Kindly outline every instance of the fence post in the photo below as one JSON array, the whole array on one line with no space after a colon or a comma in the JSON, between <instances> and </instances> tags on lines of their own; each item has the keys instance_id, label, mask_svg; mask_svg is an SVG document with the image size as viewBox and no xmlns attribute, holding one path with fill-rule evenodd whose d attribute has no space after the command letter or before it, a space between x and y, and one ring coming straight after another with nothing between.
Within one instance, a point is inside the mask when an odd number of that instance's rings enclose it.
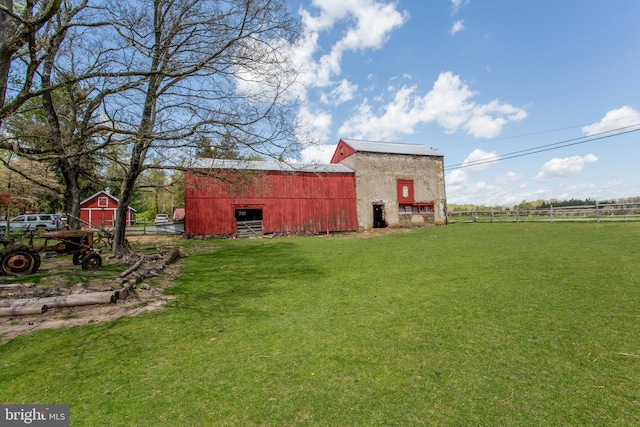
<instances>
[{"instance_id":1,"label":"fence post","mask_svg":"<svg viewBox=\"0 0 640 427\"><path fill-rule=\"evenodd\" d=\"M596 200L596 206L595 204L596 209L596 213L597 223L601 222L600 221L600 214L598 202Z\"/></svg>"},{"instance_id":2,"label":"fence post","mask_svg":"<svg viewBox=\"0 0 640 427\"><path fill-rule=\"evenodd\" d=\"M553 205L550 205L550 222L553 222Z\"/></svg>"},{"instance_id":3,"label":"fence post","mask_svg":"<svg viewBox=\"0 0 640 427\"><path fill-rule=\"evenodd\" d=\"M491 212L491 223L495 222L494 221L494 212L492 207Z\"/></svg>"}]
</instances>

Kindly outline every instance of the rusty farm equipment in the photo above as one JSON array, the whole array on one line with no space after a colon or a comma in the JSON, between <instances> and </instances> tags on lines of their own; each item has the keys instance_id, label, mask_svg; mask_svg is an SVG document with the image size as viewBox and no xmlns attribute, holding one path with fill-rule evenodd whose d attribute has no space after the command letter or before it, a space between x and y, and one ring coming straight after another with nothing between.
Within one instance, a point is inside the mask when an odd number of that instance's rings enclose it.
<instances>
[{"instance_id":1,"label":"rusty farm equipment","mask_svg":"<svg viewBox=\"0 0 640 427\"><path fill-rule=\"evenodd\" d=\"M61 230L42 233L40 237L45 239L43 245L37 247L33 245L33 235L31 236L29 245L16 244L12 239L4 239L0 241L5 247L0 254L0 269L2 274L20 276L37 272L41 264L40 252L55 252L59 254L72 255L72 261L74 265L81 265L83 269L96 269L102 265L102 258L94 249L94 230Z\"/></svg>"}]
</instances>

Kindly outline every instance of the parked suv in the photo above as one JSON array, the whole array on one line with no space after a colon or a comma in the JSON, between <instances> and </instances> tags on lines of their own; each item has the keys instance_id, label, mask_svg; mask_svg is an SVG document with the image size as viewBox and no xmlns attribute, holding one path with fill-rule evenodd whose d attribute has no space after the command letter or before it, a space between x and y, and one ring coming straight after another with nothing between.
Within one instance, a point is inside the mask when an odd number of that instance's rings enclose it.
<instances>
[{"instance_id":1,"label":"parked suv","mask_svg":"<svg viewBox=\"0 0 640 427\"><path fill-rule=\"evenodd\" d=\"M44 230L53 231L64 228L64 225L59 215L53 214L23 214L25 215L20 215L12 219L9 224L9 231L15 231L19 230L26 231ZM0 221L0 231L4 232L6 228L6 221Z\"/></svg>"},{"instance_id":2,"label":"parked suv","mask_svg":"<svg viewBox=\"0 0 640 427\"><path fill-rule=\"evenodd\" d=\"M157 214L155 218L154 223L156 225L169 224L170 222L169 216L166 214Z\"/></svg>"}]
</instances>

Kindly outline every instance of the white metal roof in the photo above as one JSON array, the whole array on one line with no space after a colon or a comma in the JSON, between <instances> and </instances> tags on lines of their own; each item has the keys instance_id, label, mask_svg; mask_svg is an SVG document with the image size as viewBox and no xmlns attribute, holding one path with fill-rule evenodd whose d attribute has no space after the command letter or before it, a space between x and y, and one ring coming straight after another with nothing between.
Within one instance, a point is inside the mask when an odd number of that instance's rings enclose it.
<instances>
[{"instance_id":1,"label":"white metal roof","mask_svg":"<svg viewBox=\"0 0 640 427\"><path fill-rule=\"evenodd\" d=\"M365 152L397 154L418 155L435 156L444 157L438 151L420 144L411 144L386 142L368 141L352 139L341 139L356 151Z\"/></svg>"},{"instance_id":2,"label":"white metal roof","mask_svg":"<svg viewBox=\"0 0 640 427\"><path fill-rule=\"evenodd\" d=\"M119 203L119 199L114 196L107 190L102 190L85 199L80 202L80 206L93 199L97 196L102 195L110 198L116 202L118 205ZM138 211L136 210L130 206L127 208L136 212Z\"/></svg>"},{"instance_id":3,"label":"white metal roof","mask_svg":"<svg viewBox=\"0 0 640 427\"><path fill-rule=\"evenodd\" d=\"M271 161L234 160L203 158L195 158L189 162L188 167L195 169L228 169L251 170L272 171L295 172L330 173L353 173L353 170L341 164L291 163Z\"/></svg>"}]
</instances>

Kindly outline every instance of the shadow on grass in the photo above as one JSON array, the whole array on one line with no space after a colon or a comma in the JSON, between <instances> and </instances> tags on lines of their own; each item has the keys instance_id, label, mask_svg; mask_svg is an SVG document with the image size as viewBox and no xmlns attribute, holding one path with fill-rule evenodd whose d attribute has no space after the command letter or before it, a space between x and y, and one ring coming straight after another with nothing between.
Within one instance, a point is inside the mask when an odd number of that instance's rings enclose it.
<instances>
[{"instance_id":1,"label":"shadow on grass","mask_svg":"<svg viewBox=\"0 0 640 427\"><path fill-rule=\"evenodd\" d=\"M284 286L290 285L292 279L311 281L323 276L323 270L296 251L296 243L283 241L265 243L252 241L247 243L233 243L223 247L214 252L189 257L177 284L166 292L179 297L168 306L195 311L209 311L214 307L237 314L240 309L246 314L261 305L259 299L282 291Z\"/></svg>"}]
</instances>

